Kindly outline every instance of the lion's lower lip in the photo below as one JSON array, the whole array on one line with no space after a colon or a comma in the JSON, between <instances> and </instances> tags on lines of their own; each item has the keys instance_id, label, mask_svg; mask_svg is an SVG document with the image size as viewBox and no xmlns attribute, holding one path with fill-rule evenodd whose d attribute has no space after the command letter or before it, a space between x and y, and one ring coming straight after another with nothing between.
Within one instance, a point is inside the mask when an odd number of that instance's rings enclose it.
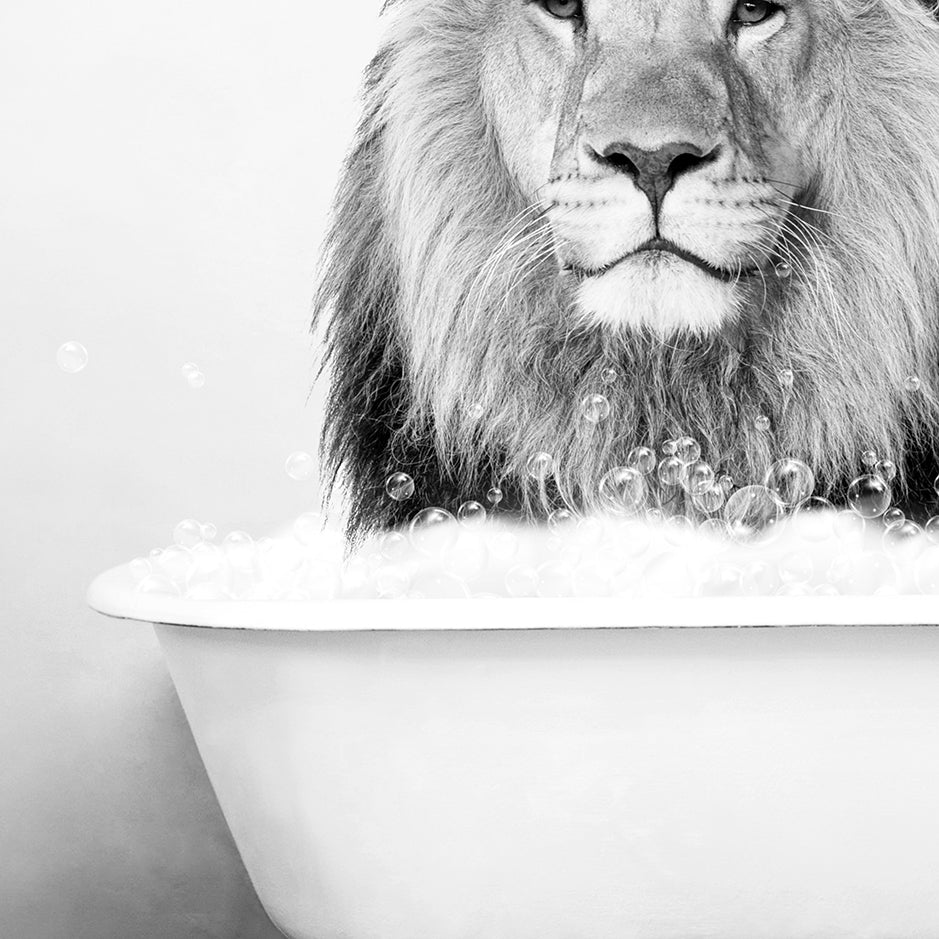
<instances>
[{"instance_id":1,"label":"lion's lower lip","mask_svg":"<svg viewBox=\"0 0 939 939\"><path fill-rule=\"evenodd\" d=\"M732 270L717 266L665 239L655 238L644 243L636 249L609 263L598 268L591 269L572 266L571 270L584 276L594 277L601 276L620 264L646 255L651 260L666 256L675 257L698 268L714 278L729 282L735 281L755 273L756 269L746 269L740 268Z\"/></svg>"}]
</instances>

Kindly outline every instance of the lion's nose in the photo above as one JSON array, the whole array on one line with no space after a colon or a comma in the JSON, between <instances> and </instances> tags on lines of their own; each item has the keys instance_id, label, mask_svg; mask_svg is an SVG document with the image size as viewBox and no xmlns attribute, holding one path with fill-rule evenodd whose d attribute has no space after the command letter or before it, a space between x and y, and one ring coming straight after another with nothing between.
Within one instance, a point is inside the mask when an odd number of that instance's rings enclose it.
<instances>
[{"instance_id":1,"label":"lion's nose","mask_svg":"<svg viewBox=\"0 0 939 939\"><path fill-rule=\"evenodd\" d=\"M654 150L647 150L622 142L615 142L605 146L602 150L590 149L595 160L632 176L638 188L646 194L652 205L654 213L658 213L665 195L674 184L678 177L714 160L717 155L717 147L708 150L689 142L675 142L664 145Z\"/></svg>"}]
</instances>

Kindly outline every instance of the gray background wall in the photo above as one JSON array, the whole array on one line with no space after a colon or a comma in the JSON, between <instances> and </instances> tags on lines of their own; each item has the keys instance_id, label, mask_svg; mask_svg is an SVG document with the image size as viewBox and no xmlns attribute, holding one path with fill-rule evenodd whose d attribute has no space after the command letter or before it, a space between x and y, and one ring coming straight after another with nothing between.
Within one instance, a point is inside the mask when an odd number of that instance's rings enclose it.
<instances>
[{"instance_id":1,"label":"gray background wall","mask_svg":"<svg viewBox=\"0 0 939 939\"><path fill-rule=\"evenodd\" d=\"M264 937L276 935L256 902L201 765L150 629L103 619L84 608L84 590L96 572L170 541L174 522L190 516L259 534L306 509L315 497L315 482L295 483L282 470L289 451L315 448L317 398L307 403L313 356L307 327L314 261L338 167L350 136L358 74L375 42L378 0L356 0L332 7L290 0L258 3L184 0L145 5L103 0L95 4L51 1L0 7L0 442L0 501L4 531L0 552L0 935L23 938ZM71 376L56 368L56 349L68 339L84 342L91 358L85 371ZM179 369L189 359L199 363L208 381L200 392L188 388Z\"/></svg>"}]
</instances>

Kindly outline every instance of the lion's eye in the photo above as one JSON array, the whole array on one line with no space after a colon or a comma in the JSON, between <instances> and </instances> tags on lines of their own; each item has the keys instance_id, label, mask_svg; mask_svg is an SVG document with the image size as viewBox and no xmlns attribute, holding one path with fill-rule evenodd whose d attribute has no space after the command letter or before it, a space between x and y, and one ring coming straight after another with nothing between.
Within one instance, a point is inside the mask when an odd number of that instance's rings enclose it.
<instances>
[{"instance_id":1,"label":"lion's eye","mask_svg":"<svg viewBox=\"0 0 939 939\"><path fill-rule=\"evenodd\" d=\"M570 20L583 18L583 5L582 0L538 0L543 9L555 18Z\"/></svg>"},{"instance_id":2,"label":"lion's eye","mask_svg":"<svg viewBox=\"0 0 939 939\"><path fill-rule=\"evenodd\" d=\"M780 9L778 5L767 0L737 0L734 7L731 22L739 26L750 26L757 25L769 19L774 13Z\"/></svg>"}]
</instances>

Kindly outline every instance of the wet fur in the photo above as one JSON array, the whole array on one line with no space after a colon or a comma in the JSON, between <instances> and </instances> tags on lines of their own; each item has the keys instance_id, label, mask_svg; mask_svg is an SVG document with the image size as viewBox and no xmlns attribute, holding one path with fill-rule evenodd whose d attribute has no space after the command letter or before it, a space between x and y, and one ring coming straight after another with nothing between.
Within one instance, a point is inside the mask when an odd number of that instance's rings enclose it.
<instances>
[{"instance_id":1,"label":"wet fur","mask_svg":"<svg viewBox=\"0 0 939 939\"><path fill-rule=\"evenodd\" d=\"M795 200L810 207L791 221L789 246L797 289L770 286L736 328L708 339L684 334L666 341L635 331L616 332L582 324L572 306L573 292L557 274L547 227L508 174L484 109L479 84L480 22L489 0L400 0L390 5L389 35L366 75L364 118L342 179L315 306L317 322L326 321L325 363L331 376L322 449L331 482L345 483L351 534L402 522L421 505L456 506L500 483L506 495L502 509L539 516L552 504L592 505L600 477L636 446L687 433L704 443L705 458L740 481L759 478L771 458L796 455L815 467L822 491L837 492L859 471L858 454L867 447L898 462L905 491L918 499L935 457L939 378L939 26L909 0L833 1L831 9L844 18L853 5L851 83L834 88L813 135L825 171ZM594 428L578 418L579 401L598 390L610 397L614 417ZM384 496L384 480L393 471L407 471L417 482L416 498L400 506ZM554 455L558 472L545 489L524 472L529 456L543 449ZM777 376L786 367L795 373L795 388L785 395ZM605 388L599 373L613 363L622 377ZM920 393L905 392L904 379L914 373L924 382ZM773 420L770 434L753 427L760 412Z\"/></svg>"}]
</instances>

